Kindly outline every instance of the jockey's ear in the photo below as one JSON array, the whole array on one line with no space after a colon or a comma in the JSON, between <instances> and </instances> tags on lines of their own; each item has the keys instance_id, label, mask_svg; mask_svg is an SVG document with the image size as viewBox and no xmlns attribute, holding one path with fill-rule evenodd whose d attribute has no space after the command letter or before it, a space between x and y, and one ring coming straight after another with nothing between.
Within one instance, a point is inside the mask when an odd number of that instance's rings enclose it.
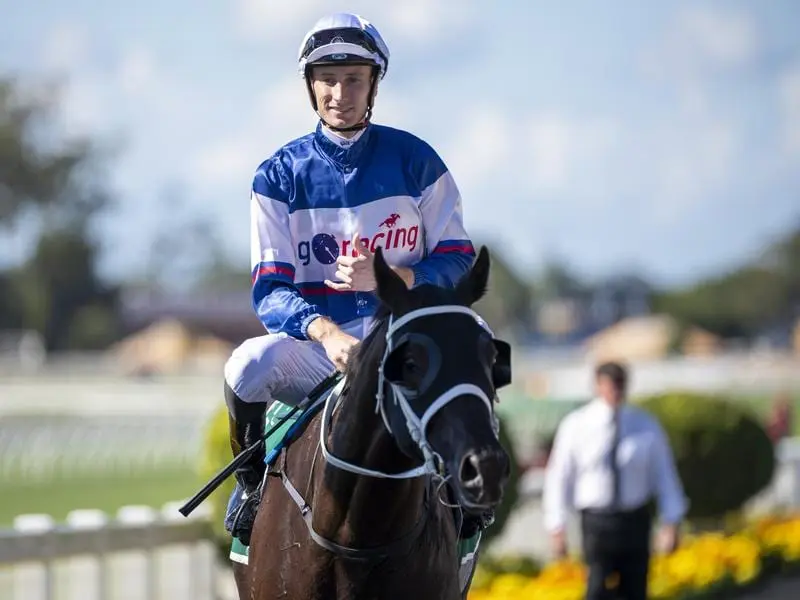
<instances>
[{"instance_id":1,"label":"jockey's ear","mask_svg":"<svg viewBox=\"0 0 800 600\"><path fill-rule=\"evenodd\" d=\"M470 306L479 300L486 293L488 280L490 264L489 253L486 246L482 246L476 259L470 271L461 279L457 285L456 290L458 297L464 305Z\"/></svg>"},{"instance_id":2,"label":"jockey's ear","mask_svg":"<svg viewBox=\"0 0 800 600\"><path fill-rule=\"evenodd\" d=\"M405 283L402 279L385 261L383 257L383 252L381 247L377 247L375 251L373 264L375 277L377 286L377 295L380 300L390 308L393 313L397 313L401 311L404 299L408 291Z\"/></svg>"}]
</instances>

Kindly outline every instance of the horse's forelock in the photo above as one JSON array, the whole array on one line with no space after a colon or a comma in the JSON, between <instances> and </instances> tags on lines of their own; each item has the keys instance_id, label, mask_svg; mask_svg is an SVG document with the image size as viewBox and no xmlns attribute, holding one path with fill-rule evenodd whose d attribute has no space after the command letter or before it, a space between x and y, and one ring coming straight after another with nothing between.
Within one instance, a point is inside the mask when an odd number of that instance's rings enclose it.
<instances>
[{"instance_id":1,"label":"horse's forelock","mask_svg":"<svg viewBox=\"0 0 800 600\"><path fill-rule=\"evenodd\" d=\"M373 380L371 376L375 376L373 385L377 385L377 374L376 369L370 367L377 364L380 360L385 349L385 337L388 326L390 312L387 306L382 303L374 316L375 324L370 333L357 345L357 351L348 360L345 374L351 388L350 396L361 397L362 393L372 394L371 390L365 389Z\"/></svg>"},{"instance_id":2,"label":"horse's forelock","mask_svg":"<svg viewBox=\"0 0 800 600\"><path fill-rule=\"evenodd\" d=\"M388 327L391 310L386 303L381 302L374 316L375 324L368 336L358 345L358 349L348 361L345 374L347 379L350 383L350 395L359 398L363 395L373 398L377 384L377 366L383 356L386 345L386 332ZM411 290L407 298L411 309L442 304L458 304L458 299L455 290L429 285L423 285Z\"/></svg>"}]
</instances>

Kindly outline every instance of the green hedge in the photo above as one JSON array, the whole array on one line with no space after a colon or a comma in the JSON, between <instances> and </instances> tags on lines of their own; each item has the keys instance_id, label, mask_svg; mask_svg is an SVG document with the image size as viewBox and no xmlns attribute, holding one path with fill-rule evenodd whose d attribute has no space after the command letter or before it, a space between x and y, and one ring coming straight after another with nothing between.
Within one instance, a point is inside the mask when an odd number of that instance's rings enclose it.
<instances>
[{"instance_id":1,"label":"green hedge","mask_svg":"<svg viewBox=\"0 0 800 600\"><path fill-rule=\"evenodd\" d=\"M772 480L776 461L773 446L758 418L745 407L718 396L675 392L638 399L638 404L656 416L666 431L675 457L678 471L690 504L687 519L691 521L722 518L729 513L741 509L745 503L767 487Z\"/></svg>"},{"instance_id":2,"label":"green hedge","mask_svg":"<svg viewBox=\"0 0 800 600\"><path fill-rule=\"evenodd\" d=\"M233 459L229 438L228 412L227 407L222 405L212 416L208 422L204 434L203 450L200 468L203 481L209 480ZM231 476L205 500L211 505L211 519L213 533L222 556L228 557L231 540L230 534L224 529L224 518L227 504L235 484L235 479Z\"/></svg>"}]
</instances>

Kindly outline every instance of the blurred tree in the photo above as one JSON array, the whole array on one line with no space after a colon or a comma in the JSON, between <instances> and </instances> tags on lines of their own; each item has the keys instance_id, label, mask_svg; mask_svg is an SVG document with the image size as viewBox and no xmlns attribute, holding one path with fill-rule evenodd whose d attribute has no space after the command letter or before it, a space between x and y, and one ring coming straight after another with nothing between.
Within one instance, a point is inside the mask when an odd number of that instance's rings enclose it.
<instances>
[{"instance_id":1,"label":"blurred tree","mask_svg":"<svg viewBox=\"0 0 800 600\"><path fill-rule=\"evenodd\" d=\"M506 338L512 333L526 327L528 323L530 296L527 283L505 260L499 247L486 244L491 254L491 265L487 293L475 306L476 311L483 317L496 334Z\"/></svg>"},{"instance_id":2,"label":"blurred tree","mask_svg":"<svg viewBox=\"0 0 800 600\"><path fill-rule=\"evenodd\" d=\"M800 314L800 222L794 231L788 235L775 246L773 251L775 258L774 270L784 279L789 307L792 317Z\"/></svg>"},{"instance_id":3,"label":"blurred tree","mask_svg":"<svg viewBox=\"0 0 800 600\"><path fill-rule=\"evenodd\" d=\"M535 301L540 302L557 299L583 299L590 293L590 288L569 266L565 261L558 259L551 259L545 266L542 274L533 285L533 296Z\"/></svg>"},{"instance_id":4,"label":"blurred tree","mask_svg":"<svg viewBox=\"0 0 800 600\"><path fill-rule=\"evenodd\" d=\"M251 277L250 270L245 266L239 265L235 265L220 254L217 254L214 259L203 274L203 277L197 286L198 290L218 293L237 292L250 293L251 285Z\"/></svg>"},{"instance_id":5,"label":"blurred tree","mask_svg":"<svg viewBox=\"0 0 800 600\"><path fill-rule=\"evenodd\" d=\"M675 316L681 323L697 325L724 337L739 337L752 338L771 328L786 328L797 315L800 308L800 228L766 249L764 257L721 276L705 280L688 288L660 292L654 296L654 310Z\"/></svg>"},{"instance_id":6,"label":"blurred tree","mask_svg":"<svg viewBox=\"0 0 800 600\"><path fill-rule=\"evenodd\" d=\"M102 183L100 159L105 154L88 138L60 140L55 115L58 97L53 89L24 90L20 81L0 78L0 229L12 230L23 215L34 220L37 225L38 239L32 256L21 265L16 265L0 275L0 288L4 292L0 307L0 326L35 330L42 334L48 350L104 345L114 338L116 331L116 291L105 286L96 276L96 262L100 249L90 233L94 217L110 205L110 196ZM87 326L92 332L85 336L80 330Z\"/></svg>"},{"instance_id":7,"label":"blurred tree","mask_svg":"<svg viewBox=\"0 0 800 600\"><path fill-rule=\"evenodd\" d=\"M169 206L169 218L160 218L153 228L153 236L147 261L146 278L138 287L160 292L175 293L193 293L200 290L209 273L225 262L224 252L217 228L210 217L197 213L197 208L186 204L180 184L171 184L164 188L158 200L158 206ZM245 278L245 283L249 286L249 272Z\"/></svg>"}]
</instances>

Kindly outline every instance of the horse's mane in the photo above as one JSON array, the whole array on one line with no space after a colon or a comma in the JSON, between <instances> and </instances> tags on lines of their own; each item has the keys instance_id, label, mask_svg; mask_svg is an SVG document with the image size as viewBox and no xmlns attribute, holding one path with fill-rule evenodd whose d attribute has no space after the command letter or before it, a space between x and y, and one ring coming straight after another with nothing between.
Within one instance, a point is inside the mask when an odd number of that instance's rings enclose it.
<instances>
[{"instance_id":1,"label":"horse's mane","mask_svg":"<svg viewBox=\"0 0 800 600\"><path fill-rule=\"evenodd\" d=\"M374 326L370 332L355 348L357 349L348 361L345 373L350 396L360 398L364 395L368 397L373 397L378 384L378 363L382 359L386 346L386 334L391 314L391 310L385 302L380 302L374 317ZM457 295L454 290L426 284L412 289L408 300L415 308L450 303L458 303Z\"/></svg>"},{"instance_id":2,"label":"horse's mane","mask_svg":"<svg viewBox=\"0 0 800 600\"><path fill-rule=\"evenodd\" d=\"M355 346L355 351L347 362L345 373L349 390L348 395L352 397L360 398L364 395L370 397L374 395L374 390L377 386L377 364L381 359L386 347L385 338L391 312L385 304L381 303L373 317L374 325L371 331L360 343Z\"/></svg>"}]
</instances>

